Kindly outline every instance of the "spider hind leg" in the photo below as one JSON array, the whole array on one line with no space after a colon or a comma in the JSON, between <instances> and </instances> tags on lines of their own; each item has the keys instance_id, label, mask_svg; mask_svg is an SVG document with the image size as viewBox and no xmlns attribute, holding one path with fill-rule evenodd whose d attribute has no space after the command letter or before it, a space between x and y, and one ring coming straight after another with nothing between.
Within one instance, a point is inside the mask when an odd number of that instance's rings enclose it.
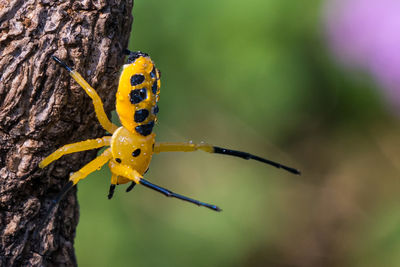
<instances>
[{"instance_id":1,"label":"spider hind leg","mask_svg":"<svg viewBox=\"0 0 400 267\"><path fill-rule=\"evenodd\" d=\"M153 184L142 178L140 180L140 184L141 184L149 188L159 192L163 194L168 197L172 197L185 201L195 204L199 206L203 206L213 210L216 211L223 211L218 206L199 201L185 196L169 191L169 190L154 184Z\"/></svg>"},{"instance_id":2,"label":"spider hind leg","mask_svg":"<svg viewBox=\"0 0 400 267\"><path fill-rule=\"evenodd\" d=\"M109 165L111 171L114 175L121 176L132 181L137 184L140 184L156 191L163 194L168 197L172 197L189 202L196 205L206 207L215 211L221 211L221 209L215 205L210 204L193 199L173 192L167 189L151 183L141 177L143 176L137 172L137 171L126 165L118 164L110 160Z\"/></svg>"}]
</instances>

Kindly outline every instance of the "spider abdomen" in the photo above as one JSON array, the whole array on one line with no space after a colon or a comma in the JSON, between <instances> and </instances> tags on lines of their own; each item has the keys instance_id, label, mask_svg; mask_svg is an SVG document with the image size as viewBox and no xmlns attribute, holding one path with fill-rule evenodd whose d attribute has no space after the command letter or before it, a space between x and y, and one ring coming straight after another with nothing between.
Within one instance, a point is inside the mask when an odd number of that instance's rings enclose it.
<instances>
[{"instance_id":1,"label":"spider abdomen","mask_svg":"<svg viewBox=\"0 0 400 267\"><path fill-rule=\"evenodd\" d=\"M160 79L160 73L148 55L140 52L132 52L128 64L125 65L120 78L119 85L116 97L116 109L122 125L129 131L137 133L143 136L147 136L151 134L155 123L157 119L156 117L158 110L157 104L159 99Z\"/></svg>"}]
</instances>

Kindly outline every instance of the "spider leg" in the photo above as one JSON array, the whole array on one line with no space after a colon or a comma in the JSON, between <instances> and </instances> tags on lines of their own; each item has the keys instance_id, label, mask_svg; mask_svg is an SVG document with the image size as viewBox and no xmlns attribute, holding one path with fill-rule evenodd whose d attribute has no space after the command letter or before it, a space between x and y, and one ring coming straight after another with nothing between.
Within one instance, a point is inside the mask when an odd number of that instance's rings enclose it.
<instances>
[{"instance_id":1,"label":"spider leg","mask_svg":"<svg viewBox=\"0 0 400 267\"><path fill-rule=\"evenodd\" d=\"M126 192L130 192L135 186L136 184L137 183L133 182L127 187Z\"/></svg>"},{"instance_id":2,"label":"spider leg","mask_svg":"<svg viewBox=\"0 0 400 267\"><path fill-rule=\"evenodd\" d=\"M185 196L172 192L169 190L154 184L153 184L146 180L142 178L140 181L140 184L157 191L163 194L168 197L172 197L186 201L197 205L206 207L216 211L221 211L221 210L218 206L202 202Z\"/></svg>"},{"instance_id":3,"label":"spider leg","mask_svg":"<svg viewBox=\"0 0 400 267\"><path fill-rule=\"evenodd\" d=\"M111 199L113 196L115 188L117 184L118 178L118 176L112 173L111 179L111 183L108 196L108 199Z\"/></svg>"},{"instance_id":4,"label":"spider leg","mask_svg":"<svg viewBox=\"0 0 400 267\"><path fill-rule=\"evenodd\" d=\"M71 175L68 183L63 187L58 195L53 199L49 209L46 216L44 217L43 224L47 222L48 218L52 215L56 207L70 189L89 174L94 171L98 169L106 163L112 158L111 150L112 149L108 148L100 155L93 160L88 163L79 170Z\"/></svg>"},{"instance_id":5,"label":"spider leg","mask_svg":"<svg viewBox=\"0 0 400 267\"><path fill-rule=\"evenodd\" d=\"M117 186L115 184L111 184L110 187L108 197L108 199L111 199L113 197L115 188Z\"/></svg>"},{"instance_id":6,"label":"spider leg","mask_svg":"<svg viewBox=\"0 0 400 267\"><path fill-rule=\"evenodd\" d=\"M209 153L215 153L233 156L242 158L247 160L251 159L255 160L274 166L274 167L283 169L294 174L300 175L301 174L299 170L284 165L270 160L253 155L249 153L235 150L232 150L206 144L179 143L162 142L160 143L156 143L154 149L154 153L167 152L191 152L199 150L202 150Z\"/></svg>"},{"instance_id":7,"label":"spider leg","mask_svg":"<svg viewBox=\"0 0 400 267\"><path fill-rule=\"evenodd\" d=\"M40 168L44 168L52 162L58 159L64 155L82 151L94 149L99 148L105 146L110 146L111 136L105 136L101 138L87 140L75 143L65 145L55 151L40 162L39 165Z\"/></svg>"},{"instance_id":8,"label":"spider leg","mask_svg":"<svg viewBox=\"0 0 400 267\"><path fill-rule=\"evenodd\" d=\"M197 205L206 207L216 211L221 211L221 209L217 206L199 201L179 194L173 192L167 189L151 183L143 178L139 173L127 165L117 164L112 161L110 161L109 165L111 172L119 176L123 176L130 180L131 180L137 184L140 184L144 186L159 192L163 194L168 197L172 197L192 203Z\"/></svg>"},{"instance_id":9,"label":"spider leg","mask_svg":"<svg viewBox=\"0 0 400 267\"><path fill-rule=\"evenodd\" d=\"M71 181L72 181L73 185L75 185L81 180L85 178L91 173L99 169L112 158L111 148L107 148L104 152L88 163L79 170L71 175L69 179Z\"/></svg>"},{"instance_id":10,"label":"spider leg","mask_svg":"<svg viewBox=\"0 0 400 267\"><path fill-rule=\"evenodd\" d=\"M52 55L52 59L62 66L62 67L68 71L70 75L85 91L92 100L95 110L96 115L100 123L104 129L111 133L113 133L118 127L111 122L108 118L104 110L102 101L97 93L84 79L81 75L70 67L64 62L57 57Z\"/></svg>"}]
</instances>

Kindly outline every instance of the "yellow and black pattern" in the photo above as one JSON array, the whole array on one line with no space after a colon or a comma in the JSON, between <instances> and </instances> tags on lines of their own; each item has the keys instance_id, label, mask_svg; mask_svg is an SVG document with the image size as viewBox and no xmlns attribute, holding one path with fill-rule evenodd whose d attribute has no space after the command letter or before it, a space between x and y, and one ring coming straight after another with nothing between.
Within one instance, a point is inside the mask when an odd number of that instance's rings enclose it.
<instances>
[{"instance_id":1,"label":"yellow and black pattern","mask_svg":"<svg viewBox=\"0 0 400 267\"><path fill-rule=\"evenodd\" d=\"M219 207L177 194L157 185L151 183L143 178L148 169L154 153L169 152L190 152L200 150L210 153L229 155L246 159L253 159L296 174L301 174L296 169L244 152L217 147L208 144L178 143L156 143L153 128L157 119L159 97L161 84L160 79L161 74L147 54L140 52L133 52L127 51L128 61L122 71L116 96L116 109L122 126L118 127L109 120L104 111L102 101L96 92L84 79L80 74L68 66L55 55L51 58L62 66L70 75L85 91L92 100L97 118L104 129L111 133L111 138L110 136L68 144L58 149L40 162L39 167L43 168L64 155L77 152L104 147L108 147L96 158L71 175L68 182L60 193L54 200L54 206L59 202L67 191L88 175L107 163L111 172L111 183L108 198L112 198L116 185L132 182L126 191L131 191L137 183L159 192L167 196L176 198L217 211L221 211Z\"/></svg>"},{"instance_id":2,"label":"yellow and black pattern","mask_svg":"<svg viewBox=\"0 0 400 267\"><path fill-rule=\"evenodd\" d=\"M160 87L160 73L148 55L141 52L133 52L129 55L128 64L125 65L119 81L119 85L116 97L116 109L122 124L126 128L130 131L135 131L144 136L151 134L153 128L156 120L156 116L159 110L158 106Z\"/></svg>"}]
</instances>

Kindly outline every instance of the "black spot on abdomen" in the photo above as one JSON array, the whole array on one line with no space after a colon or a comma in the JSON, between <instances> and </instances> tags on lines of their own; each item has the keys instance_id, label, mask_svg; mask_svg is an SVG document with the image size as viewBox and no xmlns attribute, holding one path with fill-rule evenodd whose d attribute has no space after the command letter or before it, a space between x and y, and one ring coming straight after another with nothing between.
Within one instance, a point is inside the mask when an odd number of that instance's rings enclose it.
<instances>
[{"instance_id":1,"label":"black spot on abdomen","mask_svg":"<svg viewBox=\"0 0 400 267\"><path fill-rule=\"evenodd\" d=\"M132 86L135 86L140 84L143 83L143 82L145 79L144 75L140 74L136 74L132 76L131 77L130 81Z\"/></svg>"},{"instance_id":2,"label":"black spot on abdomen","mask_svg":"<svg viewBox=\"0 0 400 267\"><path fill-rule=\"evenodd\" d=\"M136 104L139 103L147 98L147 92L146 88L141 88L143 89L139 89L131 90L130 95L130 101L132 104Z\"/></svg>"},{"instance_id":3,"label":"black spot on abdomen","mask_svg":"<svg viewBox=\"0 0 400 267\"><path fill-rule=\"evenodd\" d=\"M154 126L154 121L152 121L146 124L140 125L135 127L136 132L137 132L142 135L145 136L149 135L149 133L150 135Z\"/></svg>"},{"instance_id":4,"label":"black spot on abdomen","mask_svg":"<svg viewBox=\"0 0 400 267\"><path fill-rule=\"evenodd\" d=\"M152 86L152 90L153 94L156 94L158 88L157 87L157 80L155 80Z\"/></svg>"},{"instance_id":5,"label":"black spot on abdomen","mask_svg":"<svg viewBox=\"0 0 400 267\"><path fill-rule=\"evenodd\" d=\"M153 68L150 74L151 78L156 78L156 69L154 65Z\"/></svg>"},{"instance_id":6,"label":"black spot on abdomen","mask_svg":"<svg viewBox=\"0 0 400 267\"><path fill-rule=\"evenodd\" d=\"M159 112L159 108L158 105L155 105L153 108L152 114L153 113L155 115Z\"/></svg>"},{"instance_id":7,"label":"black spot on abdomen","mask_svg":"<svg viewBox=\"0 0 400 267\"><path fill-rule=\"evenodd\" d=\"M137 110L134 115L134 121L137 123L143 122L149 115L149 111L146 109L139 109L141 110Z\"/></svg>"}]
</instances>

